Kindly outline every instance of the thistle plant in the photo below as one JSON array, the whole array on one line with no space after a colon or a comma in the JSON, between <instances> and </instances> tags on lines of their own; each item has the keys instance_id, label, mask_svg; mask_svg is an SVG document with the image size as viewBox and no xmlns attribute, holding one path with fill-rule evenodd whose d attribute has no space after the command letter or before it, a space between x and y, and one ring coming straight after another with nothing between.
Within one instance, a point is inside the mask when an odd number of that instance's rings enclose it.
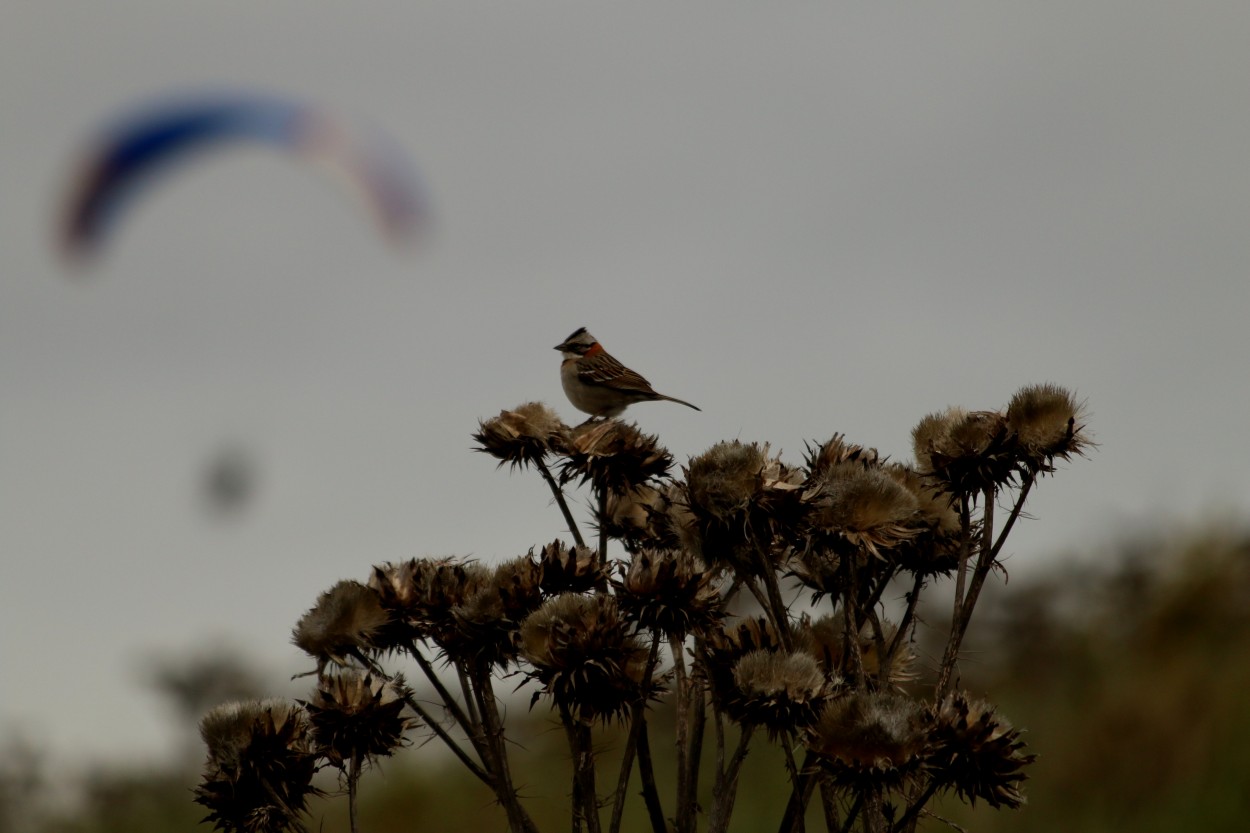
<instances>
[{"instance_id":1,"label":"thistle plant","mask_svg":"<svg viewBox=\"0 0 1250 833\"><path fill-rule=\"evenodd\" d=\"M479 450L516 469L536 471L548 485L571 535L492 566L462 558L420 559L376 565L366 583L344 580L323 594L295 627L293 640L313 661L316 687L308 701L234 704L208 714L201 727L210 752L198 798L217 827L227 831L302 831L316 769L338 770L357 831L356 790L362 771L421 732L433 737L494 795L512 833L538 833L512 768L505 704L518 682L534 710L550 710L569 748L569 822L576 833L619 833L628 813L656 833L727 832L748 756L763 744L779 747L790 787L775 809L778 833L804 830L814 800L828 830L903 833L932 817L928 804L940 793L998 808L1019 808L1030 755L1017 731L989 703L958 687L961 647L983 588L1039 479L1089 448L1081 405L1063 388L1043 384L1021 389L1002 411L947 410L924 417L912 432L914 463L893 462L838 435L810 447L801 464L785 463L766 443L720 442L679 468L657 439L618 419L592 420L571 429L543 404L527 403L480 423L473 436ZM953 590L948 635L936 666L919 662L915 646L922 595L939 584ZM586 488L591 521L584 537L568 501L573 489ZM672 711L674 738L653 741L653 718L660 708ZM611 731L624 739L609 771L597 735ZM656 779L659 755L673 755L671 780ZM424 680L422 698L406 683L400 666Z\"/></svg>"}]
</instances>

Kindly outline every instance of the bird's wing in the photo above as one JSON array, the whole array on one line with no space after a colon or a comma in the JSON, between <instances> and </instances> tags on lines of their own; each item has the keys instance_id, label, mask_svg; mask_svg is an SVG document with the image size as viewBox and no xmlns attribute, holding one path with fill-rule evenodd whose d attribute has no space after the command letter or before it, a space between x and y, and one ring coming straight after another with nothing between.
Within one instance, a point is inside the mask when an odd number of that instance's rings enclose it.
<instances>
[{"instance_id":1,"label":"bird's wing","mask_svg":"<svg viewBox=\"0 0 1250 833\"><path fill-rule=\"evenodd\" d=\"M655 393L649 382L639 374L626 367L606 352L600 352L580 362L579 377L583 383L623 390L629 390L651 394Z\"/></svg>"}]
</instances>

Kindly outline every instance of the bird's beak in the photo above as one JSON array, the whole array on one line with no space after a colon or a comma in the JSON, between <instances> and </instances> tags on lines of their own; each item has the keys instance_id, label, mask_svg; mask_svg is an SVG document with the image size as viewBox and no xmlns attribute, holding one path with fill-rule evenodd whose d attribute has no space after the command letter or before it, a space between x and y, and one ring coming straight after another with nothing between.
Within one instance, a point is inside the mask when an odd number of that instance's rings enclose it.
<instances>
[{"instance_id":1,"label":"bird's beak","mask_svg":"<svg viewBox=\"0 0 1250 833\"><path fill-rule=\"evenodd\" d=\"M566 349L567 342L554 346L556 347L552 348L558 351L562 351Z\"/></svg>"}]
</instances>

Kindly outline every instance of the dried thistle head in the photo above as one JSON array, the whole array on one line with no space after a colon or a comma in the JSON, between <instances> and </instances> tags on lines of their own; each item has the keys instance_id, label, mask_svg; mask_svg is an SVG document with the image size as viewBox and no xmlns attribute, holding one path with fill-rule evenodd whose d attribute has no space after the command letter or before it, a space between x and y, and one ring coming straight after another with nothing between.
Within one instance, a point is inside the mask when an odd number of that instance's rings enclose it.
<instances>
[{"instance_id":1,"label":"dried thistle head","mask_svg":"<svg viewBox=\"0 0 1250 833\"><path fill-rule=\"evenodd\" d=\"M566 483L576 480L582 483L591 482L598 491L624 493L632 488L667 476L673 461L670 453L660 445L656 436L643 434L634 424L609 419L596 422L588 422L572 429L564 459L561 464L561 482Z\"/></svg>"},{"instance_id":2,"label":"dried thistle head","mask_svg":"<svg viewBox=\"0 0 1250 833\"><path fill-rule=\"evenodd\" d=\"M836 678L829 678L809 652L757 650L741 656L732 669L733 694L724 702L728 715L745 724L765 726L774 739L779 733L801 730L812 724L838 682Z\"/></svg>"},{"instance_id":3,"label":"dried thistle head","mask_svg":"<svg viewBox=\"0 0 1250 833\"><path fill-rule=\"evenodd\" d=\"M1007 427L1014 433L1024 464L1032 471L1052 471L1055 459L1069 460L1073 455L1079 455L1091 444L1083 432L1084 415L1082 406L1068 390L1053 384L1041 384L1022 388L1012 397L1006 412Z\"/></svg>"},{"instance_id":4,"label":"dried thistle head","mask_svg":"<svg viewBox=\"0 0 1250 833\"><path fill-rule=\"evenodd\" d=\"M749 572L758 572L775 557L773 542L776 538L787 539L800 512L799 494L803 478L802 473L769 456L769 444L746 444L736 441L717 443L707 451L691 460L686 470L685 504L692 514L694 535L689 538L706 564L724 564Z\"/></svg>"},{"instance_id":5,"label":"dried thistle head","mask_svg":"<svg viewBox=\"0 0 1250 833\"><path fill-rule=\"evenodd\" d=\"M541 462L549 454L563 450L569 429L551 408L540 402L527 402L511 410L504 410L496 417L479 422L479 429L473 436L479 446L474 450L485 452L498 459L500 467L507 462L513 469Z\"/></svg>"},{"instance_id":6,"label":"dried thistle head","mask_svg":"<svg viewBox=\"0 0 1250 833\"><path fill-rule=\"evenodd\" d=\"M393 635L389 644L402 645L411 640L430 638L439 643L454 636L455 622L452 609L464 603L492 580L493 572L479 563L447 559L414 559L396 564L388 563L375 567L369 582L392 617L387 631Z\"/></svg>"},{"instance_id":7,"label":"dried thistle head","mask_svg":"<svg viewBox=\"0 0 1250 833\"><path fill-rule=\"evenodd\" d=\"M828 675L851 675L852 663L848 650L852 644L846 639L845 620L842 615L826 615L798 629L796 643L815 658ZM866 678L875 682L880 676L882 660L879 647L870 626L865 625L858 637L861 662ZM895 687L914 680L913 663L916 655L909 645L901 644L890 667L887 683ZM888 651L897 633L897 626L890 622L882 621L883 640Z\"/></svg>"},{"instance_id":8,"label":"dried thistle head","mask_svg":"<svg viewBox=\"0 0 1250 833\"><path fill-rule=\"evenodd\" d=\"M1022 770L1036 759L1035 755L1024 751L1025 746L1018 731L996 714L989 704L971 699L962 691L948 696L930 715L934 745L932 763L934 777L974 805L979 797L994 807L1019 808L1025 801L1019 787L1027 777Z\"/></svg>"},{"instance_id":9,"label":"dried thistle head","mask_svg":"<svg viewBox=\"0 0 1250 833\"><path fill-rule=\"evenodd\" d=\"M628 565L622 565L620 577L613 582L622 615L642 629L656 630L670 636L679 638L690 633L704 632L720 621L724 614L719 588L714 573L699 566L691 555L677 551L644 549L633 554Z\"/></svg>"},{"instance_id":10,"label":"dried thistle head","mask_svg":"<svg viewBox=\"0 0 1250 833\"><path fill-rule=\"evenodd\" d=\"M590 595L565 594L548 600L522 624L519 636L520 653L534 668L533 675L556 702L585 721L618 717L640 697L646 696L643 685L648 651L632 633L629 624L621 617L614 597L602 594Z\"/></svg>"},{"instance_id":11,"label":"dried thistle head","mask_svg":"<svg viewBox=\"0 0 1250 833\"><path fill-rule=\"evenodd\" d=\"M499 564L492 573L490 579L462 603L452 608L454 627L439 635L439 643L449 658L456 662L477 662L504 667L516 658L516 635L522 621L542 603L542 567L532 556L526 555Z\"/></svg>"},{"instance_id":12,"label":"dried thistle head","mask_svg":"<svg viewBox=\"0 0 1250 833\"><path fill-rule=\"evenodd\" d=\"M317 751L334 766L341 769L354 759L369 760L389 756L404 743L404 733L416 722L402 716L407 693L401 679L390 681L351 670L321 677L310 701L304 703L312 728L312 735Z\"/></svg>"},{"instance_id":13,"label":"dried thistle head","mask_svg":"<svg viewBox=\"0 0 1250 833\"><path fill-rule=\"evenodd\" d=\"M844 434L835 433L832 438L819 446L809 445L806 463L811 479L822 478L841 466L854 465L863 468L874 468L882 462L876 449L846 442Z\"/></svg>"},{"instance_id":14,"label":"dried thistle head","mask_svg":"<svg viewBox=\"0 0 1250 833\"><path fill-rule=\"evenodd\" d=\"M607 516L603 521L609 536L624 542L631 551L644 547L663 548L672 541L665 524L667 507L665 495L661 490L649 485L641 485L632 488L623 493L609 492L607 503Z\"/></svg>"},{"instance_id":15,"label":"dried thistle head","mask_svg":"<svg viewBox=\"0 0 1250 833\"><path fill-rule=\"evenodd\" d=\"M726 524L734 523L745 515L761 486L762 473L769 461L767 444L747 444L734 440L717 444L691 460L686 470L686 480L690 508L701 518Z\"/></svg>"},{"instance_id":16,"label":"dried thistle head","mask_svg":"<svg viewBox=\"0 0 1250 833\"><path fill-rule=\"evenodd\" d=\"M855 465L841 465L830 469L804 492L803 499L809 508L806 519L810 531L809 536L823 546L847 553L862 552L882 559L884 550L889 550L914 537L920 530L916 523L919 502L912 492L880 468Z\"/></svg>"},{"instance_id":17,"label":"dried thistle head","mask_svg":"<svg viewBox=\"0 0 1250 833\"><path fill-rule=\"evenodd\" d=\"M808 734L807 745L836 783L854 785L895 785L922 764L927 752L927 740L921 708L917 702L901 695L877 692L854 692L828 702Z\"/></svg>"},{"instance_id":18,"label":"dried thistle head","mask_svg":"<svg viewBox=\"0 0 1250 833\"><path fill-rule=\"evenodd\" d=\"M662 514L652 517L662 548L682 550L699 558L702 551L702 540L698 528L699 524L690 506L685 483L669 483L661 490L662 498L661 506Z\"/></svg>"},{"instance_id":19,"label":"dried thistle head","mask_svg":"<svg viewBox=\"0 0 1250 833\"><path fill-rule=\"evenodd\" d=\"M771 623L765 617L753 617L741 620L735 626L713 629L706 633L702 646L703 653L702 665L706 672L709 688L720 707L724 708L738 696L738 689L732 672L741 658L755 651L778 652L784 650L782 640Z\"/></svg>"},{"instance_id":20,"label":"dried thistle head","mask_svg":"<svg viewBox=\"0 0 1250 833\"><path fill-rule=\"evenodd\" d=\"M304 709L286 701L274 699L229 703L211 709L200 722L200 731L208 750L203 776L195 791L195 802L205 806L209 812L204 821L213 823L215 828L232 833L266 833L305 830L299 818L304 814L308 797L318 792L310 783L316 767L316 756L311 739L310 725Z\"/></svg>"},{"instance_id":21,"label":"dried thistle head","mask_svg":"<svg viewBox=\"0 0 1250 833\"><path fill-rule=\"evenodd\" d=\"M294 628L292 640L299 648L317 660L319 673L328 662L344 666L348 657L357 656L378 647L377 637L389 623L390 615L382 606L380 598L374 590L356 581L343 580L320 595L315 605L304 614Z\"/></svg>"},{"instance_id":22,"label":"dried thistle head","mask_svg":"<svg viewBox=\"0 0 1250 833\"><path fill-rule=\"evenodd\" d=\"M985 490L1014 484L1018 465L1017 450L1003 413L988 411L967 412L957 407L943 412L928 415L919 422L912 432L914 452L922 473L933 476L948 491L958 496L975 495Z\"/></svg>"},{"instance_id":23,"label":"dried thistle head","mask_svg":"<svg viewBox=\"0 0 1250 833\"><path fill-rule=\"evenodd\" d=\"M595 551L587 547L569 546L558 540L543 547L537 558L541 568L541 588L544 595L549 597L568 592L581 593L607 587L607 570L600 564Z\"/></svg>"},{"instance_id":24,"label":"dried thistle head","mask_svg":"<svg viewBox=\"0 0 1250 833\"><path fill-rule=\"evenodd\" d=\"M842 566L842 559L835 550L826 547L809 545L789 561L789 575L799 580L803 585L811 590L813 604L826 596L838 596L848 579Z\"/></svg>"},{"instance_id":25,"label":"dried thistle head","mask_svg":"<svg viewBox=\"0 0 1250 833\"><path fill-rule=\"evenodd\" d=\"M914 469L900 464L889 464L882 469L916 497L917 511L913 521L918 531L917 535L894 548L893 557L901 568L918 575L948 575L958 564L960 519L952 504L951 495L930 478L926 478Z\"/></svg>"}]
</instances>

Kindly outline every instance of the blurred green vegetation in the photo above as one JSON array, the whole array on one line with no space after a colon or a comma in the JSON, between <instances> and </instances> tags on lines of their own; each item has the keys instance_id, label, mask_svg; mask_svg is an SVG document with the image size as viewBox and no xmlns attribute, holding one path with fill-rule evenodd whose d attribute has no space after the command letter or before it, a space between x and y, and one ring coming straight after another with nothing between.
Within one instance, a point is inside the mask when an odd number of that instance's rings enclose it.
<instances>
[{"instance_id":1,"label":"blurred green vegetation","mask_svg":"<svg viewBox=\"0 0 1250 833\"><path fill-rule=\"evenodd\" d=\"M1040 759L1029 769L1028 804L1018 812L968 807L948 797L936 805L936 813L974 831L1244 831L1250 813L1250 536L1216 531L1138 540L1101 559L1056 565L1035 577L991 588L974 621L960 685L998 704L1000 713L1027 730L1026 741ZM191 801L195 767L99 768L73 785L54 783L29 745L11 743L0 763L0 833L148 833L196 829L203 809ZM490 792L432 746L411 749L365 776L362 795L362 828L370 833L428 830L502 830L506 823ZM519 699L508 716L518 783L526 784L527 805L542 830L567 830L569 762L561 731L540 702L529 712ZM744 772L732 830L775 830L788 789L779 751L758 739ZM176 709L203 705L195 669L173 669L156 680ZM309 830L346 830L346 802L332 797L315 803ZM669 728L663 712L655 715L651 735L662 796L672 779L667 770ZM603 735L603 784L615 780L616 757L622 738ZM627 830L646 829L640 801L627 807ZM808 830L824 830L813 807ZM321 786L332 794L339 786L329 775ZM203 685L228 675L218 666ZM940 624L943 613L931 610L928 620ZM949 829L931 819L922 829Z\"/></svg>"}]
</instances>

